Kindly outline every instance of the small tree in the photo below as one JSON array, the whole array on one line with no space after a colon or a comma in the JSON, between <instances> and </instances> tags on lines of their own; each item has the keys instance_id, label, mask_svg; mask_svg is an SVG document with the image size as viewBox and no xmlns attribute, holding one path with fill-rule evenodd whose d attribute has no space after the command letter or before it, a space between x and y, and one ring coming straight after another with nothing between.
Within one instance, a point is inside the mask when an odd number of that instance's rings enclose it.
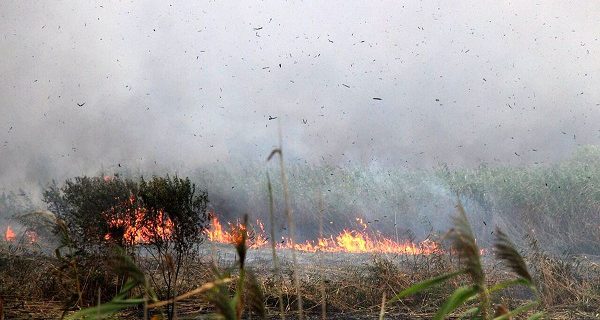
<instances>
[{"instance_id":1,"label":"small tree","mask_svg":"<svg viewBox=\"0 0 600 320\"><path fill-rule=\"evenodd\" d=\"M66 257L65 264L75 269L90 272L90 262L96 262L99 271L106 269L100 257L104 257L111 252L110 248L115 245L123 247L126 253L135 258L135 249L141 247L146 248L150 257L158 264L160 272L158 279L151 273L151 278L162 298L170 298L176 293L182 265L190 258L196 247L203 239L203 231L207 226L207 217L206 208L208 200L206 191L197 192L194 184L188 179L167 176L136 180L113 177L79 177L68 181L60 188L55 182L44 191L44 198L50 210L55 213L62 227L59 231L61 238L68 239L57 251L58 257ZM82 281L88 281L89 277L74 272L76 279L79 303L83 300L80 288L87 288L90 294L96 294L96 288L103 285L102 281L113 281L100 278L95 285L78 284ZM170 305L168 311L169 318L174 317L173 305ZM66 255L61 254L61 250L66 251Z\"/></svg>"},{"instance_id":2,"label":"small tree","mask_svg":"<svg viewBox=\"0 0 600 320\"><path fill-rule=\"evenodd\" d=\"M65 289L71 290L73 299L67 303L67 307L89 303L97 300L98 288L102 288L102 294L109 293L114 286L117 291L123 280L108 271L105 258L110 252L109 247L113 246L115 242L126 247L127 242L123 241L123 233L109 223L111 219L133 213L128 202L132 194L136 194L138 186L135 181L116 177L87 177L83 176L68 180L61 186L54 182L46 188L43 195L48 207L56 216L55 232L60 240L60 245L55 251L58 258L61 262L60 273L63 277ZM108 236L111 241L107 241Z\"/></svg>"},{"instance_id":3,"label":"small tree","mask_svg":"<svg viewBox=\"0 0 600 320\"><path fill-rule=\"evenodd\" d=\"M124 233L109 222L115 219L125 219L125 216L134 214L132 209L135 204L130 201L132 195L137 194L138 184L130 179L122 179L118 177L89 177L85 176L66 181L63 187L59 187L55 182L44 191L44 200L48 205L50 211L54 212L58 218L65 222L76 249L81 250L89 254L94 253L105 252L108 244L106 240L107 236L117 241L119 245L127 247L126 242L122 239Z\"/></svg>"},{"instance_id":4,"label":"small tree","mask_svg":"<svg viewBox=\"0 0 600 320\"><path fill-rule=\"evenodd\" d=\"M196 246L203 241L203 232L207 227L207 210L208 197L205 191L197 192L194 184L190 182L189 178L181 179L176 176L172 178L168 177L154 177L148 181L142 179L139 185L139 197L143 204L145 210L144 219L144 237L148 240L143 244L156 256L160 272L166 288L159 291L163 297L170 298L177 294L178 284L181 268L185 264L195 251ZM167 315L170 320L174 318L174 302L168 306ZM156 284L156 279L152 279Z\"/></svg>"}]
</instances>

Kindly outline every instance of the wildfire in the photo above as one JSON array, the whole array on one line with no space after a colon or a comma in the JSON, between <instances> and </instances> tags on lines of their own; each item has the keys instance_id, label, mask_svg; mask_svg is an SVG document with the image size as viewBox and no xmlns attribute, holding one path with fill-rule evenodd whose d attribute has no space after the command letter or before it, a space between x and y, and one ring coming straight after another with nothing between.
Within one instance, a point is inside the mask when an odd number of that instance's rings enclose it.
<instances>
[{"instance_id":1,"label":"wildfire","mask_svg":"<svg viewBox=\"0 0 600 320\"><path fill-rule=\"evenodd\" d=\"M157 239L167 239L173 234L173 222L163 211L159 211L156 219L147 219L148 210L142 207L126 208L122 214L116 214L114 209L106 213L109 229L122 231L122 239L130 244L137 244L148 243ZM104 236L105 241L115 238L115 235L109 233ZM135 204L135 198L133 197L128 200L131 205Z\"/></svg>"},{"instance_id":2,"label":"wildfire","mask_svg":"<svg viewBox=\"0 0 600 320\"><path fill-rule=\"evenodd\" d=\"M295 243L293 246L296 250L308 252L316 252L318 251L327 252L370 253L388 253L418 255L419 254L431 254L442 250L436 242L428 240L418 243L414 243L410 241L400 242L395 241L380 235L370 235L365 224L358 218L357 223L363 227L363 231L351 230L344 230L335 237L331 236L327 238L319 238L314 241L307 241L300 243ZM238 222L234 223L228 223L229 228L226 231L223 226L216 216L213 216L211 220L211 226L205 233L210 241L221 243L234 243L236 238L240 229L245 227ZM263 224L257 220L258 230L249 230L250 248L256 248L265 247L268 243L268 238L265 234ZM291 242L286 238L276 246L282 249L288 249L292 248Z\"/></svg>"},{"instance_id":3,"label":"wildfire","mask_svg":"<svg viewBox=\"0 0 600 320\"><path fill-rule=\"evenodd\" d=\"M441 248L435 241L427 240L417 243L409 241L395 241L377 233L367 231L367 224L357 218L357 224L362 227L361 231L346 229L335 236L330 236L293 244L289 239L284 239L276 245L281 249L289 249L294 248L299 251L310 252L384 253L417 255L441 252ZM118 239L121 235L123 240L130 244L139 244L148 243L160 238L167 239L173 234L173 223L166 214L160 211L156 219L147 219L148 210L142 207L135 207L135 198L130 198L128 204L133 206L129 209L120 209L118 214L115 208L106 214L109 228L114 231L105 235L104 240ZM246 226L239 221L227 223L223 225L216 215L212 214L209 228L204 232L210 242L231 244L239 242L242 231L246 231L248 236L247 241L249 247L256 249L265 247L269 245L269 238L264 229L264 224L258 219L254 225Z\"/></svg>"},{"instance_id":4,"label":"wildfire","mask_svg":"<svg viewBox=\"0 0 600 320\"><path fill-rule=\"evenodd\" d=\"M26 230L23 234L23 238L21 238L27 241L24 243L32 244L36 243L38 241L38 237L37 233L33 230ZM4 240L8 242L15 242L17 239L17 235L10 225L9 226L8 225L4 234Z\"/></svg>"},{"instance_id":5,"label":"wildfire","mask_svg":"<svg viewBox=\"0 0 600 320\"><path fill-rule=\"evenodd\" d=\"M7 227L4 238L6 239L4 240L11 242L16 240L16 235L15 233L10 226L7 226Z\"/></svg>"},{"instance_id":6,"label":"wildfire","mask_svg":"<svg viewBox=\"0 0 600 320\"><path fill-rule=\"evenodd\" d=\"M205 233L210 241L221 243L238 243L241 232L247 228L241 222L237 221L234 223L228 223L229 231L224 230L222 224L214 214L211 219L211 227L205 231ZM264 231L264 225L257 219L258 232L252 229L247 230L249 247L254 248L259 248L267 245L268 241Z\"/></svg>"}]
</instances>

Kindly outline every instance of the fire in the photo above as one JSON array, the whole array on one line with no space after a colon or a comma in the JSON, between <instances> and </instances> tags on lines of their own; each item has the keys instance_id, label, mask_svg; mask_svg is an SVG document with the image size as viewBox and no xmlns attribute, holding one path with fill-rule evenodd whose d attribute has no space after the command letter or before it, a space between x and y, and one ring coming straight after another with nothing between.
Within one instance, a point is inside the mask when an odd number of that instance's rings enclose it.
<instances>
[{"instance_id":1,"label":"fire","mask_svg":"<svg viewBox=\"0 0 600 320\"><path fill-rule=\"evenodd\" d=\"M222 225L221 224L217 217L213 217L211 220L211 227L206 232L207 237L211 241L225 243L231 243L232 241L230 233L223 231Z\"/></svg>"},{"instance_id":2,"label":"fire","mask_svg":"<svg viewBox=\"0 0 600 320\"><path fill-rule=\"evenodd\" d=\"M4 237L6 241L10 241L11 242L16 240L16 235L15 233L10 226L7 226L6 232L5 233L5 237Z\"/></svg>"},{"instance_id":3,"label":"fire","mask_svg":"<svg viewBox=\"0 0 600 320\"><path fill-rule=\"evenodd\" d=\"M19 239L22 239L22 243L29 244L33 244L37 242L38 242L38 235L34 230L28 229L22 233L22 237ZM15 242L17 239L17 235L10 225L9 226L8 225L4 234L4 240L8 242Z\"/></svg>"},{"instance_id":4,"label":"fire","mask_svg":"<svg viewBox=\"0 0 600 320\"><path fill-rule=\"evenodd\" d=\"M370 253L408 254L413 255L425 254L426 255L442 251L436 242L429 240L425 240L419 243L414 243L410 241L398 242L380 235L369 235L366 231L348 230L344 230L335 237L317 239L316 243L313 241L307 241L303 243L295 244L295 248L300 251L313 252L321 251L326 252ZM291 248L290 244L285 242L279 246L282 248Z\"/></svg>"},{"instance_id":5,"label":"fire","mask_svg":"<svg viewBox=\"0 0 600 320\"><path fill-rule=\"evenodd\" d=\"M344 230L334 237L333 236L320 238L314 241L307 241L300 243L295 243L293 246L296 250L308 252L315 252L319 251L326 252L369 253L384 253L417 255L422 254L431 254L442 251L440 247L436 242L430 240L426 240L419 243L414 243L410 241L398 242L381 235L375 234L370 234L367 230L367 226L361 219L357 219L357 223L364 229L362 231L352 230ZM243 226L239 222L233 223L228 223L229 228L226 230L214 214L211 220L211 225L205 233L210 241L221 243L235 243L235 236ZM266 246L269 242L264 230L263 224L257 220L258 230L252 230L249 234L251 248L260 248ZM288 239L283 239L283 241L276 246L281 249L289 249L293 247Z\"/></svg>"},{"instance_id":6,"label":"fire","mask_svg":"<svg viewBox=\"0 0 600 320\"><path fill-rule=\"evenodd\" d=\"M211 220L211 227L204 232L210 241L221 243L238 243L240 232L248 228L238 221L234 223L228 223L229 231L225 231L221 223L213 213ZM247 230L248 236L249 247L254 248L258 248L266 246L268 244L268 240L265 235L263 223L257 220L258 232L252 229Z\"/></svg>"},{"instance_id":7,"label":"fire","mask_svg":"<svg viewBox=\"0 0 600 320\"><path fill-rule=\"evenodd\" d=\"M114 209L106 213L108 225L110 229L122 231L122 237L128 244L140 244L152 242L158 238L169 239L172 235L174 226L172 221L163 211L159 211L156 219L147 219L148 209L141 207L136 207L132 209L130 208L125 209L123 214L117 214ZM113 234L109 233L104 236L104 240L109 240L114 238ZM135 197L128 200L131 205L135 204Z\"/></svg>"}]
</instances>

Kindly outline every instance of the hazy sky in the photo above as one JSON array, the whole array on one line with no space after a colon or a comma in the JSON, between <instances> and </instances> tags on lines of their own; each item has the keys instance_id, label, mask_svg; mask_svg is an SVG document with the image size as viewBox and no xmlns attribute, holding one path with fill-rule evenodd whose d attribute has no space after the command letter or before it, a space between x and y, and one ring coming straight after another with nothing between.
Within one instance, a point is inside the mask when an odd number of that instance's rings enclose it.
<instances>
[{"instance_id":1,"label":"hazy sky","mask_svg":"<svg viewBox=\"0 0 600 320\"><path fill-rule=\"evenodd\" d=\"M518 165L550 162L568 156L576 145L600 143L600 1L527 1L304 1L219 2L189 1L0 1L0 180L5 184L96 172L102 167L124 166L138 168L191 168L215 161L263 161L277 141L277 125L281 120L289 160L360 165L378 164L430 167L442 162L460 166L485 162Z\"/></svg>"}]
</instances>

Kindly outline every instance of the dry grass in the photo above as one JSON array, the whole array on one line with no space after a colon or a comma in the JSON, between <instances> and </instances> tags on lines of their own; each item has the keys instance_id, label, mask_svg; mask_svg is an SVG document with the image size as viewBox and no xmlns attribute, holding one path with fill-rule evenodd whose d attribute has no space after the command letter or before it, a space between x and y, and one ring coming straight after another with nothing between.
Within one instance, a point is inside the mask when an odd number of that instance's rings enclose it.
<instances>
[{"instance_id":1,"label":"dry grass","mask_svg":"<svg viewBox=\"0 0 600 320\"><path fill-rule=\"evenodd\" d=\"M546 308L556 310L568 314L571 312L600 312L600 264L586 257L576 257L561 259L550 255L540 250L533 239L531 243L532 250L529 256L529 263L534 273L534 277L540 288L542 295L542 302Z\"/></svg>"},{"instance_id":2,"label":"dry grass","mask_svg":"<svg viewBox=\"0 0 600 320\"><path fill-rule=\"evenodd\" d=\"M323 265L303 262L303 273L299 278L305 313L311 318L320 318L324 285L328 318L373 318L379 315L383 293L389 298L414 283L451 270L457 258L450 255L408 256L325 254ZM596 314L600 313L600 266L592 261L581 259L570 263L533 251L526 257L533 277L539 283L545 308L552 319L597 319ZM52 271L55 261L48 257L43 258L24 255L12 255L9 270L5 259L0 271L3 282L1 287L6 319L39 319L60 318L66 297L60 294L61 288ZM280 288L287 317L292 319L297 312L297 303L292 263L282 257L280 265L283 277L283 286L277 285L280 281L273 277L271 261L265 260L255 260L251 265L258 275L258 282L265 295L265 303L271 317L279 317L279 292L274 288ZM447 294L458 286L458 281L447 286L436 288L402 301L386 305L386 317L428 318L439 308ZM182 285L187 290L213 279L208 267L210 256L195 260L186 267ZM206 301L198 298L191 298L178 303L178 315L182 319L196 316L214 311ZM483 262L489 284L508 279L508 274L495 265L490 264L484 255ZM512 307L529 298L525 290L512 289L509 300L492 297L493 302ZM223 266L231 265L233 253L226 249L216 256L216 264ZM140 310L133 309L119 316L134 319L140 316ZM317 255L302 257L303 261L316 261ZM48 285L55 288L49 291Z\"/></svg>"},{"instance_id":3,"label":"dry grass","mask_svg":"<svg viewBox=\"0 0 600 320\"><path fill-rule=\"evenodd\" d=\"M456 243L453 251L459 255L445 254L402 256L339 254L304 254L292 250L288 252L271 252L271 258L259 259L247 265L248 270L254 269L258 286L264 294L264 303L270 316L302 319L305 314L311 318L366 318L379 316L399 318L431 318L442 305L446 297L461 285L468 276L483 296L485 306L500 305L513 309L531 298L531 292L517 288L509 288L509 294L491 295L483 288L510 279L510 274L486 257L480 259L479 250L471 229L466 220L456 222L452 240ZM535 239L530 239L530 249L525 261L508 259L509 267L522 277L534 280L539 288L544 309L551 319L587 319L600 318L600 266L587 258L561 259L542 252ZM29 319L38 317L42 309L47 308L46 317L59 317L55 301L72 301L73 285L57 260L45 255L31 255L26 251L18 252L1 249L0 254L0 276L3 280L0 295L4 302L4 311L7 319ZM231 251L224 250L224 255L215 254L197 258L184 265L178 286L182 293L214 280L214 273L209 266L213 265L222 270L234 262L236 255ZM402 290L418 282L456 270L457 265L466 265L466 275L451 280L444 285L429 289L402 301L385 303L385 297L394 297ZM216 311L204 298L191 297L177 302L177 318L190 318ZM292 243L294 239L294 221L281 146L270 155L279 155L284 209ZM146 275L158 272L157 267L141 257L137 262ZM139 319L144 310L132 308L119 314L119 318ZM222 292L225 297L229 291L240 292L232 282ZM273 199L270 193L270 221L273 221ZM322 233L322 208L319 212L319 233ZM231 278L243 279L243 271L237 274L233 271ZM530 275L522 272L525 262L529 265ZM17 300L37 302L15 304ZM99 293L99 300L108 301ZM503 250L509 257L513 253ZM83 280L87 282L84 269Z\"/></svg>"}]
</instances>

